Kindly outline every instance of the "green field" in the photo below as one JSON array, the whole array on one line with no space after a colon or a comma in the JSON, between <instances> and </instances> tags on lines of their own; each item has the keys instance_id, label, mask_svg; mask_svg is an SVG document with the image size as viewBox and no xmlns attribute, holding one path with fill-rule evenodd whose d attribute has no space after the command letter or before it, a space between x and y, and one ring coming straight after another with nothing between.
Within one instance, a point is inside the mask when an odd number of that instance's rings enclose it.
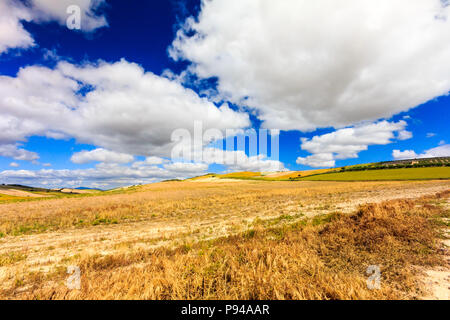
<instances>
[{"instance_id":1,"label":"green field","mask_svg":"<svg viewBox=\"0 0 450 320\"><path fill-rule=\"evenodd\" d=\"M346 181L389 180L416 180L439 179L450 179L450 167L428 167L424 168L411 168L391 169L356 171L329 173L305 177L297 180L320 181Z\"/></svg>"}]
</instances>

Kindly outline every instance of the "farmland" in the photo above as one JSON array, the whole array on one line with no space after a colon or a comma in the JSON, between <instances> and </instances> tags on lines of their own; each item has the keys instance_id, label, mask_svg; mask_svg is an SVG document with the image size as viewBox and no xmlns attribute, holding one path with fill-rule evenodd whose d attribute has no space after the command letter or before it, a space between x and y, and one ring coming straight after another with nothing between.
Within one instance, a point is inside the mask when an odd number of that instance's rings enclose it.
<instances>
[{"instance_id":1,"label":"farmland","mask_svg":"<svg viewBox=\"0 0 450 320\"><path fill-rule=\"evenodd\" d=\"M52 198L0 204L0 299L143 299L367 299L420 298L434 293L426 284L426 273L432 271L448 274L447 255L441 244L449 218L448 205L450 181L371 181L365 182L237 180L234 176L222 179L210 175L186 181L165 182L83 196ZM380 265L384 281L380 290L369 290L366 285L366 268L373 264ZM66 286L67 266L78 266L81 271L81 288L72 290Z\"/></svg>"},{"instance_id":2,"label":"farmland","mask_svg":"<svg viewBox=\"0 0 450 320\"><path fill-rule=\"evenodd\" d=\"M441 179L450 179L450 161L449 157L444 157L440 158L404 160L362 164L344 167L298 171L260 172L236 172L224 174L208 174L204 176L192 178L195 180L207 178L224 179L256 180L271 181L292 181L299 180L322 181L362 181L397 180L418 180Z\"/></svg>"},{"instance_id":3,"label":"farmland","mask_svg":"<svg viewBox=\"0 0 450 320\"><path fill-rule=\"evenodd\" d=\"M366 181L389 180L416 180L439 179L450 179L450 167L431 167L427 168L412 168L390 169L375 170L353 171L330 173L309 176L300 178L301 180L320 181Z\"/></svg>"},{"instance_id":4,"label":"farmland","mask_svg":"<svg viewBox=\"0 0 450 320\"><path fill-rule=\"evenodd\" d=\"M96 194L100 192L99 190L86 189L80 190L64 188L60 189L53 189L35 188L26 186L18 185L0 185L0 203L31 201L46 199L64 198L69 197L84 196L92 194Z\"/></svg>"}]
</instances>

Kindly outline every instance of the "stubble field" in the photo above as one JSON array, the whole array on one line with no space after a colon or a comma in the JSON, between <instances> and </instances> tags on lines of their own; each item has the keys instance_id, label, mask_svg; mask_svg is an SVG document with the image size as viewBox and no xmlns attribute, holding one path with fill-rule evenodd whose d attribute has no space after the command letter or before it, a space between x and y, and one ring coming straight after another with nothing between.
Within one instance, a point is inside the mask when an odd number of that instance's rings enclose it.
<instances>
[{"instance_id":1,"label":"stubble field","mask_svg":"<svg viewBox=\"0 0 450 320\"><path fill-rule=\"evenodd\" d=\"M449 293L444 280L449 276L448 249L443 245L448 239L450 181L396 181L374 182L275 181L225 180L214 181L197 179L192 181L159 183L135 188L122 193L75 198L65 198L0 204L0 299L307 299L405 299L442 296ZM366 287L368 265L379 265L382 274L381 289L371 290ZM81 272L81 289L71 289L66 286L67 266L77 266ZM437 280L440 287L427 282Z\"/></svg>"}]
</instances>

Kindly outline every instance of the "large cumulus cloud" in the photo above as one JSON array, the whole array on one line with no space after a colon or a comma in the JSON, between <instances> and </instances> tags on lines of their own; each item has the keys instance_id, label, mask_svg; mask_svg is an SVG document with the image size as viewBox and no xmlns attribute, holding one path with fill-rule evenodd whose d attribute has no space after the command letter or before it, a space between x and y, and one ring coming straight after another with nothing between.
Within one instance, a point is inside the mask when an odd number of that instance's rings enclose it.
<instances>
[{"instance_id":1,"label":"large cumulus cloud","mask_svg":"<svg viewBox=\"0 0 450 320\"><path fill-rule=\"evenodd\" d=\"M450 157L450 144L445 144L429 149L425 150L422 154L418 154L413 150L407 150L401 151L397 149L394 149L392 153L392 157L396 160L410 159L419 158L445 157Z\"/></svg>"},{"instance_id":2,"label":"large cumulus cloud","mask_svg":"<svg viewBox=\"0 0 450 320\"><path fill-rule=\"evenodd\" d=\"M169 52L174 59L192 61L190 71L201 78L217 77L220 97L255 109L267 128L312 130L318 127L337 127L350 125L365 120L377 120L409 109L438 96L448 94L450 87L450 65L447 60L450 55L450 7L447 1L433 0L348 0L344 1L328 0L285 0L281 1L263 0L204 0L198 18L189 18L179 32Z\"/></svg>"},{"instance_id":3,"label":"large cumulus cloud","mask_svg":"<svg viewBox=\"0 0 450 320\"><path fill-rule=\"evenodd\" d=\"M296 163L314 167L331 167L335 166L335 161L350 158L357 158L360 151L367 150L370 145L385 145L393 142L393 139L404 140L413 137L410 132L405 130L407 123L402 120L395 122L383 121L375 122L347 128L343 128L330 133L315 136L310 139L304 138L301 139L301 148L311 153L311 155L304 157L298 157Z\"/></svg>"},{"instance_id":4,"label":"large cumulus cloud","mask_svg":"<svg viewBox=\"0 0 450 320\"><path fill-rule=\"evenodd\" d=\"M116 152L134 155L157 156L168 156L175 142L171 140L171 134L175 129L182 128L192 131L195 121L201 121L204 129L215 128L220 130L245 128L250 125L248 114L234 111L224 104L218 108L211 102L204 98L200 98L194 91L185 88L179 83L143 70L139 65L122 60L115 63L101 62L97 64L75 65L65 62L59 63L55 69L37 66L26 67L20 70L16 77L0 76L0 128L0 144L11 144L17 141L25 141L27 137L34 135L43 135L54 138L75 137L77 141L94 145Z\"/></svg>"}]
</instances>

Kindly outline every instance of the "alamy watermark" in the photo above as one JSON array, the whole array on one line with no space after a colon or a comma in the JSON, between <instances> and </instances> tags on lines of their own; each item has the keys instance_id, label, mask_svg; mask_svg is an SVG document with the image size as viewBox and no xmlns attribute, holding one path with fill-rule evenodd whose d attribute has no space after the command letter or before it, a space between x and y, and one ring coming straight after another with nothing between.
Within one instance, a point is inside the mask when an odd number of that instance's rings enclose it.
<instances>
[{"instance_id":1,"label":"alamy watermark","mask_svg":"<svg viewBox=\"0 0 450 320\"><path fill-rule=\"evenodd\" d=\"M81 8L77 5L71 5L67 7L66 12L69 16L66 20L66 25L68 29L73 30L80 30L81 28Z\"/></svg>"},{"instance_id":2,"label":"alamy watermark","mask_svg":"<svg viewBox=\"0 0 450 320\"><path fill-rule=\"evenodd\" d=\"M67 274L69 274L69 276L66 280L66 284L67 288L72 289L70 290L76 289L80 290L81 286L81 272L79 267L71 265L67 267Z\"/></svg>"},{"instance_id":3,"label":"alamy watermark","mask_svg":"<svg viewBox=\"0 0 450 320\"><path fill-rule=\"evenodd\" d=\"M380 289L381 287L381 273L380 266L378 265L370 265L367 267L366 274L369 275L369 276L366 281L368 289L372 290L375 289Z\"/></svg>"},{"instance_id":4,"label":"alamy watermark","mask_svg":"<svg viewBox=\"0 0 450 320\"><path fill-rule=\"evenodd\" d=\"M193 131L182 128L174 130L171 135L171 139L173 143L173 147L171 151L171 160L175 162L214 163L228 165L238 165L244 168L246 164L262 165L272 164L273 171L276 171L276 166L279 161L279 130L259 129L260 130L251 129L225 129L209 128L205 129L202 121L194 121Z\"/></svg>"}]
</instances>

